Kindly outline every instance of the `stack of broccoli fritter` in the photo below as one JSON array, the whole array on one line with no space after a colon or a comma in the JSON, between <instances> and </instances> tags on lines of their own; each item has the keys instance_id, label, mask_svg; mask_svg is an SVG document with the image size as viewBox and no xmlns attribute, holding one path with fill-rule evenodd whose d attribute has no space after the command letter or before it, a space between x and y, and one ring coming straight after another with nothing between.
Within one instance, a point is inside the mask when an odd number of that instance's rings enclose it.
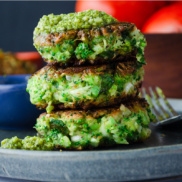
<instances>
[{"instance_id":1,"label":"stack of broccoli fritter","mask_svg":"<svg viewBox=\"0 0 182 182\"><path fill-rule=\"evenodd\" d=\"M40 115L35 126L39 136L43 138L48 142L52 143L54 148L67 149L80 149L110 146L144 140L150 136L149 124L153 117L146 101L138 96L144 75L143 65L145 64L144 53L144 49L146 45L146 41L142 33L138 30L134 24L121 22L103 12L94 10L88 10L83 12L57 15L52 14L42 17L34 31L34 45L43 58L48 64L33 75L29 80L27 86L31 102L41 109L46 109L46 113Z\"/></svg>"}]
</instances>

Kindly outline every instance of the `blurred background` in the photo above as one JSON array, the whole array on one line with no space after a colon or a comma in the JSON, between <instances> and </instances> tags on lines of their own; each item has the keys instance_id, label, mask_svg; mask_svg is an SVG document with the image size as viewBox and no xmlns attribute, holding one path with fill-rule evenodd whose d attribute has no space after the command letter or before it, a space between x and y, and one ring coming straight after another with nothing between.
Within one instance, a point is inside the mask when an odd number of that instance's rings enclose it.
<instances>
[{"instance_id":1,"label":"blurred background","mask_svg":"<svg viewBox=\"0 0 182 182\"><path fill-rule=\"evenodd\" d=\"M39 20L43 15L46 15L52 13L57 14L73 12L75 7L75 1L0 1L0 49L2 49L5 51L35 51L35 48L33 46L33 31L35 27L36 27Z\"/></svg>"},{"instance_id":2,"label":"blurred background","mask_svg":"<svg viewBox=\"0 0 182 182\"><path fill-rule=\"evenodd\" d=\"M15 63L10 59L11 55L6 55L6 59L2 51L19 52L34 52L31 56L26 54L22 55L22 54L17 55L19 59L25 60L28 59L39 60L37 68L28 68L30 74L41 67L43 62L39 54L35 54L36 50L33 45L33 31L42 15L47 15L51 13L58 14L82 11L88 9L95 9L104 11L121 21L127 21L135 23L138 28L146 35L147 42L148 44L146 48L146 61L147 61L144 85L146 86L151 85L157 85L163 88L167 96L170 97L178 97L182 98L182 81L181 77L182 63L182 1L123 1L85 0L77 0L73 1L0 1L0 74L8 74L2 70L4 70L1 59L6 60L4 65L8 68ZM22 72L27 72L27 66ZM11 69L15 71L17 66ZM20 67L25 64L21 62Z\"/></svg>"}]
</instances>

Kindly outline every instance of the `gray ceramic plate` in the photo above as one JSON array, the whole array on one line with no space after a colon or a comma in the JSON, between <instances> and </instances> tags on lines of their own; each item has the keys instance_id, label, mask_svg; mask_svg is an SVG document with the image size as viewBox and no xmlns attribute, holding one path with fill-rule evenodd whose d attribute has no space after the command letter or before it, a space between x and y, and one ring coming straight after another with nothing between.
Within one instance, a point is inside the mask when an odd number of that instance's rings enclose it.
<instances>
[{"instance_id":1,"label":"gray ceramic plate","mask_svg":"<svg viewBox=\"0 0 182 182\"><path fill-rule=\"evenodd\" d=\"M182 175L182 121L160 128L152 128L152 136L143 143L140 143L103 150L85 151L65 151L61 152L57 151L56 152L30 151L16 150L0 149L0 177L4 177L18 179L37 181L47 181L72 182L70 181L79 182L86 182L97 181L101 182L110 181L108 182L117 181L127 181L138 180L138 181L151 179L155 179ZM9 131L0 131L0 140L7 137L16 136L23 137L27 135L34 135L34 131L25 131L21 132ZM175 99L168 99L178 112L181 112L182 106L182 101Z\"/></svg>"}]
</instances>

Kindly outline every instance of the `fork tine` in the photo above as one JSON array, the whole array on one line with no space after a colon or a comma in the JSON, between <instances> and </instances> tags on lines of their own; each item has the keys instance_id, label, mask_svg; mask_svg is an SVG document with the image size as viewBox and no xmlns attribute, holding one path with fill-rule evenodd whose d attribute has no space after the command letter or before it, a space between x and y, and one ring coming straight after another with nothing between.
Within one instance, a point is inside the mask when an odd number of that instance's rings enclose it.
<instances>
[{"instance_id":1,"label":"fork tine","mask_svg":"<svg viewBox=\"0 0 182 182\"><path fill-rule=\"evenodd\" d=\"M146 90L143 86L142 88L142 96L146 99L150 106L151 110L156 117L157 121L156 123L155 120L152 124L156 126L166 125L172 123L173 123L182 119L182 115L178 114L173 108L168 101L163 92L159 87L155 87L155 90L152 89L152 87L149 87L149 94L147 94Z\"/></svg>"},{"instance_id":2,"label":"fork tine","mask_svg":"<svg viewBox=\"0 0 182 182\"><path fill-rule=\"evenodd\" d=\"M167 112L166 107L165 109L161 103L161 98L158 96L160 95L158 95L153 91L152 87L149 87L149 90L154 102L155 102L157 107L158 107L158 109L161 114L164 120L165 119L170 117L170 114Z\"/></svg>"},{"instance_id":3,"label":"fork tine","mask_svg":"<svg viewBox=\"0 0 182 182\"><path fill-rule=\"evenodd\" d=\"M153 113L156 117L156 121L154 121L154 122L162 120L163 118L156 108L152 101L152 99L146 92L146 90L143 86L142 88L142 95L147 101L150 106L151 109Z\"/></svg>"},{"instance_id":4,"label":"fork tine","mask_svg":"<svg viewBox=\"0 0 182 182\"><path fill-rule=\"evenodd\" d=\"M156 86L156 91L158 95L159 95L162 100L163 98L163 101L166 105L171 113L174 115L178 115L179 114L175 111L166 98L161 88L157 87Z\"/></svg>"}]
</instances>

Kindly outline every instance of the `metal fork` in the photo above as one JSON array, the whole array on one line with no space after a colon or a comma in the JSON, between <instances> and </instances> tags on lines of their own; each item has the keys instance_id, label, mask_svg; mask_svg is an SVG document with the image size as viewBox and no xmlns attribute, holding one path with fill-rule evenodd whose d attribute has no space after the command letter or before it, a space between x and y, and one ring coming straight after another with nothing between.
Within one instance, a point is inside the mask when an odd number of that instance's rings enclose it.
<instances>
[{"instance_id":1,"label":"metal fork","mask_svg":"<svg viewBox=\"0 0 182 182\"><path fill-rule=\"evenodd\" d=\"M168 101L163 92L161 88L157 87L155 87L155 91L152 87L149 87L148 90L150 92L147 92L146 88L143 87L142 90L142 95L147 101L148 102L153 113L156 117L156 121L152 123L154 124L152 125L158 126L170 124L178 121L182 119L182 116L175 111Z\"/></svg>"}]
</instances>

